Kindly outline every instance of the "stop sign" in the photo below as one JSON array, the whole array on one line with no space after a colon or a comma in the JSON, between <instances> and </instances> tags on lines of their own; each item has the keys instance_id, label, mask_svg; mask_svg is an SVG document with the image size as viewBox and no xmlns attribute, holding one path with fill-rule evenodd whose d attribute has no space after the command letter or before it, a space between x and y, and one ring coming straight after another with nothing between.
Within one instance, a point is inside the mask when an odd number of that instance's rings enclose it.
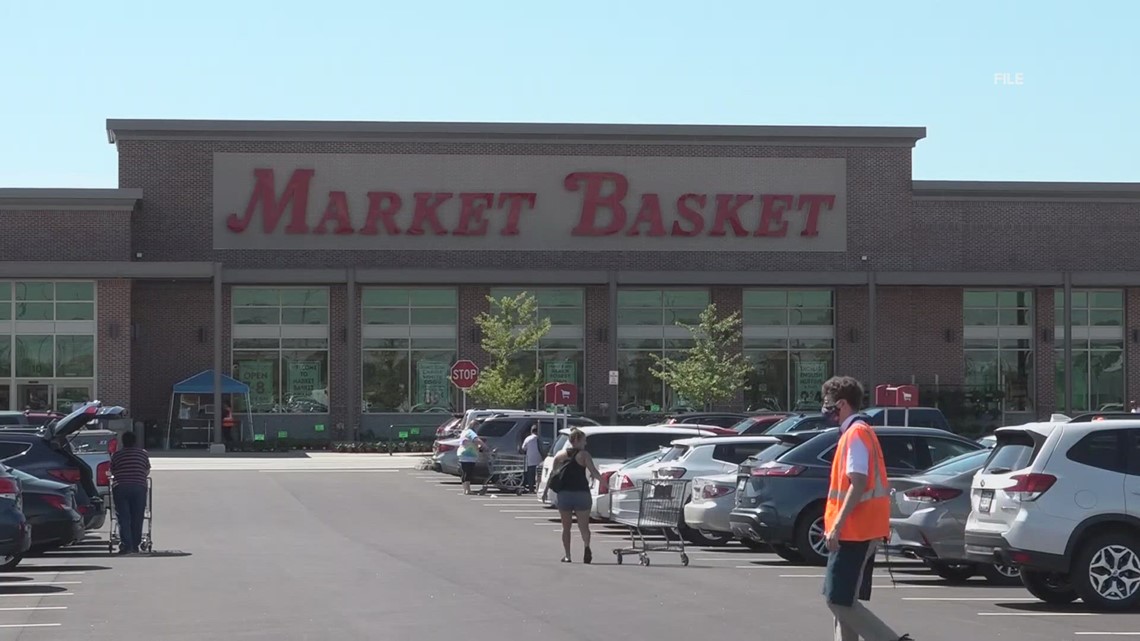
<instances>
[{"instance_id":1,"label":"stop sign","mask_svg":"<svg viewBox=\"0 0 1140 641\"><path fill-rule=\"evenodd\" d=\"M461 390L468 390L475 386L478 380L479 372L478 366L472 361L466 359L462 359L457 361L452 365L450 373L452 383Z\"/></svg>"}]
</instances>

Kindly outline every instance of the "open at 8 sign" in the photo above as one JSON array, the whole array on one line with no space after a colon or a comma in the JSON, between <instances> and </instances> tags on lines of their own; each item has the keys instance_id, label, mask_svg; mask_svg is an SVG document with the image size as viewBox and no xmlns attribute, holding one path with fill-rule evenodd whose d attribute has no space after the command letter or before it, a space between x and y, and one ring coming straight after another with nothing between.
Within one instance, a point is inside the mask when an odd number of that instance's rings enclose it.
<instances>
[{"instance_id":1,"label":"open at 8 sign","mask_svg":"<svg viewBox=\"0 0 1140 641\"><path fill-rule=\"evenodd\" d=\"M458 388L462 390L468 390L475 386L478 381L479 373L479 367L473 362L466 359L461 359L453 364L450 371L451 382Z\"/></svg>"}]
</instances>

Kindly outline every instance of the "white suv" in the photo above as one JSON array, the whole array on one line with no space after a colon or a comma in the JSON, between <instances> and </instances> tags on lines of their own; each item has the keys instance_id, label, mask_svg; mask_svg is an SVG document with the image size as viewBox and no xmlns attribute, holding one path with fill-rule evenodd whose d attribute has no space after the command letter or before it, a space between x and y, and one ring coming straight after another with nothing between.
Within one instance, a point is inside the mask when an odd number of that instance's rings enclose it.
<instances>
[{"instance_id":1,"label":"white suv","mask_svg":"<svg viewBox=\"0 0 1140 641\"><path fill-rule=\"evenodd\" d=\"M1091 608L1101 610L1124 610L1140 605L1140 419L1085 422L1044 422L997 429L994 451L971 485L971 510L965 533L966 555L974 561L1010 563L1021 567L1022 581L1031 594L1049 603L1068 603L1079 597Z\"/></svg>"}]
</instances>

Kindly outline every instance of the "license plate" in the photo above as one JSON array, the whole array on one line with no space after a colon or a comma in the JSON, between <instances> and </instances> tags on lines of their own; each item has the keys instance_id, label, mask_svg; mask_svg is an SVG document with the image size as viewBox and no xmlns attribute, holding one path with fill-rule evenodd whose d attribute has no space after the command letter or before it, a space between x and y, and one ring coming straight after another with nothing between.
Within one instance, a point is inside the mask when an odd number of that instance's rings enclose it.
<instances>
[{"instance_id":1,"label":"license plate","mask_svg":"<svg viewBox=\"0 0 1140 641\"><path fill-rule=\"evenodd\" d=\"M979 511L982 513L989 513L991 509L994 495L994 490L983 490L979 502Z\"/></svg>"},{"instance_id":2,"label":"license plate","mask_svg":"<svg viewBox=\"0 0 1140 641\"><path fill-rule=\"evenodd\" d=\"M745 479L740 479L738 483L737 490L739 492L743 492L746 486L747 480Z\"/></svg>"}]
</instances>

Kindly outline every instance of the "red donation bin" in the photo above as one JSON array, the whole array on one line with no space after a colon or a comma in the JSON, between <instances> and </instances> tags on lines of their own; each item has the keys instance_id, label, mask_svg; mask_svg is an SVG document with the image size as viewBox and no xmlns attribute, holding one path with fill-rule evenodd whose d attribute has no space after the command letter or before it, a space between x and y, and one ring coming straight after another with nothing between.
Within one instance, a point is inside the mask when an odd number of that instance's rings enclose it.
<instances>
[{"instance_id":1,"label":"red donation bin","mask_svg":"<svg viewBox=\"0 0 1140 641\"><path fill-rule=\"evenodd\" d=\"M899 385L895 386L883 384L875 387L875 392L874 405L882 407L917 407L919 403L918 387L914 385Z\"/></svg>"},{"instance_id":2,"label":"red donation bin","mask_svg":"<svg viewBox=\"0 0 1140 641\"><path fill-rule=\"evenodd\" d=\"M559 383L552 382L544 385L544 396L545 402L549 405L560 405L569 406L577 404L578 396L578 390L575 384L563 382Z\"/></svg>"}]
</instances>

